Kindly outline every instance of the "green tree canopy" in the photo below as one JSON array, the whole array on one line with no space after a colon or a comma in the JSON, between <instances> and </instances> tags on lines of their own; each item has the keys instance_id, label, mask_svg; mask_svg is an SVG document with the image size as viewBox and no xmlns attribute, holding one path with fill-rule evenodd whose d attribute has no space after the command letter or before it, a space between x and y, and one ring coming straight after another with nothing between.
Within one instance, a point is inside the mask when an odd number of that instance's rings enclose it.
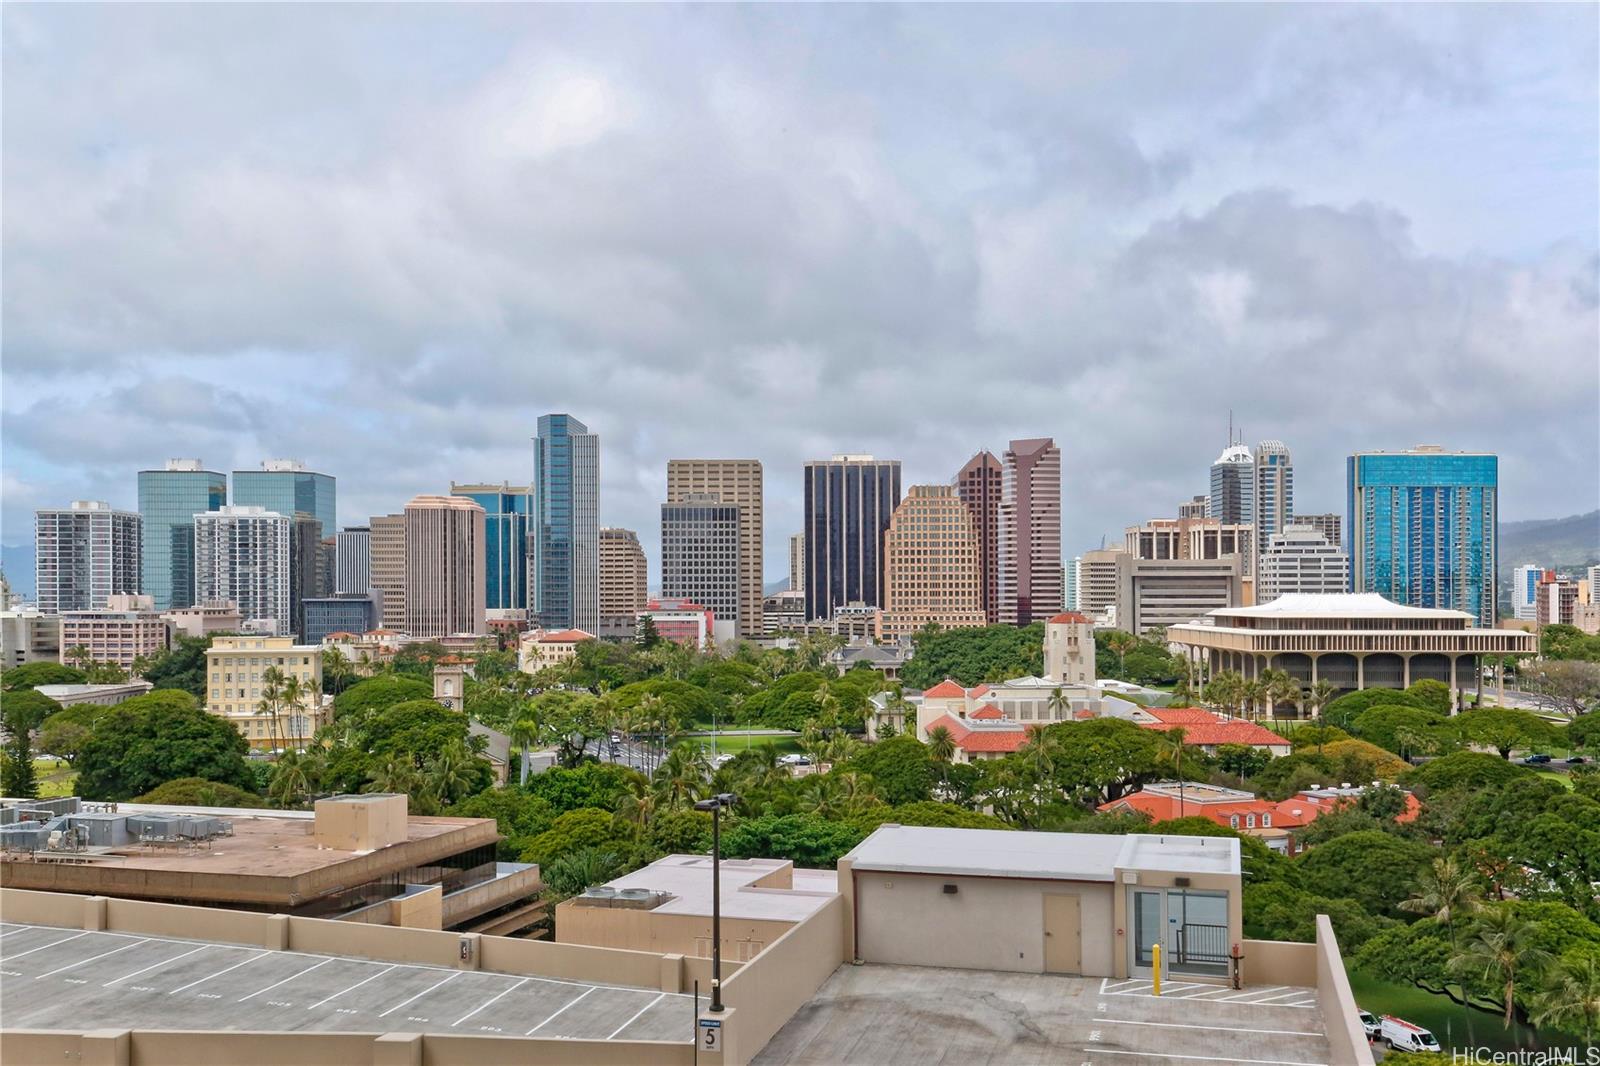
<instances>
[{"instance_id":1,"label":"green tree canopy","mask_svg":"<svg viewBox=\"0 0 1600 1066\"><path fill-rule=\"evenodd\" d=\"M1474 752L1458 752L1426 762L1406 772L1398 782L1405 788L1420 787L1432 792L1463 788L1480 788L1513 780L1521 780L1537 777L1533 772L1492 755Z\"/></svg>"},{"instance_id":2,"label":"green tree canopy","mask_svg":"<svg viewBox=\"0 0 1600 1066\"><path fill-rule=\"evenodd\" d=\"M157 689L176 689L188 692L198 699L204 699L206 694L206 653L212 643L211 636L197 637L178 634L168 648L156 656L145 668L143 675Z\"/></svg>"},{"instance_id":3,"label":"green tree canopy","mask_svg":"<svg viewBox=\"0 0 1600 1066\"><path fill-rule=\"evenodd\" d=\"M1382 705L1415 707L1425 711L1430 709L1425 702L1408 692L1379 688L1370 688L1350 693L1332 701L1322 710L1322 724L1351 731L1355 720L1361 713L1373 707Z\"/></svg>"},{"instance_id":4,"label":"green tree canopy","mask_svg":"<svg viewBox=\"0 0 1600 1066\"><path fill-rule=\"evenodd\" d=\"M45 720L64 709L58 702L32 689L21 689L7 692L0 696L0 720L9 732L29 732L39 729Z\"/></svg>"},{"instance_id":5,"label":"green tree canopy","mask_svg":"<svg viewBox=\"0 0 1600 1066\"><path fill-rule=\"evenodd\" d=\"M531 839L522 854L522 861L545 864L580 848L592 847L624 854L630 850L632 843L627 830L619 826L610 811L586 808L566 812L558 816L548 829Z\"/></svg>"},{"instance_id":6,"label":"green tree canopy","mask_svg":"<svg viewBox=\"0 0 1600 1066\"><path fill-rule=\"evenodd\" d=\"M177 778L197 777L250 790L255 779L245 760L246 741L230 722L201 710L193 696L178 690L159 690L119 703L98 719L77 760L78 790L83 797L94 800L127 800Z\"/></svg>"},{"instance_id":7,"label":"green tree canopy","mask_svg":"<svg viewBox=\"0 0 1600 1066\"><path fill-rule=\"evenodd\" d=\"M596 808L614 811L618 809L624 797L648 785L645 776L626 766L608 763L587 762L574 768L553 767L529 779L526 791L550 804L555 812L562 813L585 808Z\"/></svg>"},{"instance_id":8,"label":"green tree canopy","mask_svg":"<svg viewBox=\"0 0 1600 1066\"><path fill-rule=\"evenodd\" d=\"M901 679L908 688L927 689L948 677L969 688L985 681L1024 676L1037 676L1043 673L1043 623L1023 627L1004 625L939 630L917 637L916 655L902 668Z\"/></svg>"},{"instance_id":9,"label":"green tree canopy","mask_svg":"<svg viewBox=\"0 0 1600 1066\"><path fill-rule=\"evenodd\" d=\"M757 857L787 859L804 868L831 868L867 834L849 823L828 820L814 814L791 814L779 816L769 815L739 821L723 833L723 850L726 855L737 858Z\"/></svg>"},{"instance_id":10,"label":"green tree canopy","mask_svg":"<svg viewBox=\"0 0 1600 1066\"><path fill-rule=\"evenodd\" d=\"M1442 730L1447 719L1433 711L1407 705L1389 704L1377 704L1361 712L1351 724L1355 735L1390 752L1405 755L1424 754L1429 746L1436 748L1446 743L1446 736Z\"/></svg>"},{"instance_id":11,"label":"green tree canopy","mask_svg":"<svg viewBox=\"0 0 1600 1066\"><path fill-rule=\"evenodd\" d=\"M1546 747L1555 744L1562 736L1557 729L1538 716L1524 710L1494 707L1466 710L1456 717L1453 724L1469 741L1494 748L1503 759L1509 759L1513 747Z\"/></svg>"},{"instance_id":12,"label":"green tree canopy","mask_svg":"<svg viewBox=\"0 0 1600 1066\"><path fill-rule=\"evenodd\" d=\"M431 699L433 692L431 683L410 677L384 675L364 680L350 687L334 698L334 716L336 721L347 719L360 719L375 711L397 704L416 700Z\"/></svg>"},{"instance_id":13,"label":"green tree canopy","mask_svg":"<svg viewBox=\"0 0 1600 1066\"><path fill-rule=\"evenodd\" d=\"M160 805L193 806L210 806L234 808L257 808L265 806L261 797L253 791L230 784L208 780L198 777L186 777L169 781L142 795L135 797L132 802Z\"/></svg>"},{"instance_id":14,"label":"green tree canopy","mask_svg":"<svg viewBox=\"0 0 1600 1066\"><path fill-rule=\"evenodd\" d=\"M931 800L934 777L932 764L927 747L911 735L902 735L866 746L850 760L850 768L871 776L876 785L877 794L891 807Z\"/></svg>"},{"instance_id":15,"label":"green tree canopy","mask_svg":"<svg viewBox=\"0 0 1600 1066\"><path fill-rule=\"evenodd\" d=\"M1346 834L1309 850L1296 861L1304 886L1308 891L1329 897L1354 900L1372 913L1400 917L1399 902L1408 897L1412 885L1431 862L1435 852L1426 844L1405 840L1380 830Z\"/></svg>"},{"instance_id":16,"label":"green tree canopy","mask_svg":"<svg viewBox=\"0 0 1600 1066\"><path fill-rule=\"evenodd\" d=\"M83 670L48 661L37 661L23 664L6 670L0 676L0 685L6 692L32 688L42 685L67 684L81 684L86 682L86 676Z\"/></svg>"}]
</instances>

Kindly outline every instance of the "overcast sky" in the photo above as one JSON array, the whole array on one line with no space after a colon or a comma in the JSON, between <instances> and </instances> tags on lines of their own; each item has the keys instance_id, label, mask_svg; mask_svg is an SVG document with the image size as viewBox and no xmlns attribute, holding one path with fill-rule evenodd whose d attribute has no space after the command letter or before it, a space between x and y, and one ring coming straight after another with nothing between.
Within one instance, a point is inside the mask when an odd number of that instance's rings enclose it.
<instances>
[{"instance_id":1,"label":"overcast sky","mask_svg":"<svg viewBox=\"0 0 1600 1066\"><path fill-rule=\"evenodd\" d=\"M528 481L536 416L566 410L602 435L601 522L640 530L657 581L658 510L669 456L756 456L766 465L767 575L785 574L803 461L845 450L903 459L905 483L945 482L971 453L1022 437L1052 435L1064 449L1065 547L1069 556L1204 489L1209 462L1225 447L1229 408L1248 442L1279 437L1293 450L1299 511L1342 510L1345 455L1424 442L1500 453L1502 519L1554 517L1600 506L1597 6L587 7L8 5L3 17L3 543L29 540L33 509L88 497L135 504L135 470L187 455L223 470L289 455L338 477L340 522L352 525L456 481Z\"/></svg>"}]
</instances>

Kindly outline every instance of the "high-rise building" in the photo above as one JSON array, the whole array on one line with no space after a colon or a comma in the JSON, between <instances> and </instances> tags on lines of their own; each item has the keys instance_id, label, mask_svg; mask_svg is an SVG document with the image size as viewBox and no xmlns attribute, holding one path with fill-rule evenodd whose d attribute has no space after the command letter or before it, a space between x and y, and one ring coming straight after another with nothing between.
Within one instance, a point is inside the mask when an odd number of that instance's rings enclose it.
<instances>
[{"instance_id":1,"label":"high-rise building","mask_svg":"<svg viewBox=\"0 0 1600 1066\"><path fill-rule=\"evenodd\" d=\"M194 516L195 540L196 602L233 601L244 620L244 628L255 633L285 637L291 630L291 546L293 522L290 517L258 506L232 505Z\"/></svg>"},{"instance_id":2,"label":"high-rise building","mask_svg":"<svg viewBox=\"0 0 1600 1066\"><path fill-rule=\"evenodd\" d=\"M1063 567L1064 609L1068 612L1078 612L1078 570L1081 557L1075 557L1072 561Z\"/></svg>"},{"instance_id":3,"label":"high-rise building","mask_svg":"<svg viewBox=\"0 0 1600 1066\"><path fill-rule=\"evenodd\" d=\"M1530 564L1516 567L1513 572L1512 592L1512 611L1513 617L1520 620L1533 621L1536 617L1536 609L1535 605L1537 590L1547 571L1542 566Z\"/></svg>"},{"instance_id":4,"label":"high-rise building","mask_svg":"<svg viewBox=\"0 0 1600 1066\"><path fill-rule=\"evenodd\" d=\"M302 640L306 645L321 645L330 634L341 633L359 636L379 627L381 615L381 594L374 590L361 594L350 594L308 599L303 604L305 627Z\"/></svg>"},{"instance_id":5,"label":"high-rise building","mask_svg":"<svg viewBox=\"0 0 1600 1066\"><path fill-rule=\"evenodd\" d=\"M415 637L486 633L485 524L484 508L462 496L418 495L405 506L405 631Z\"/></svg>"},{"instance_id":6,"label":"high-rise building","mask_svg":"<svg viewBox=\"0 0 1600 1066\"><path fill-rule=\"evenodd\" d=\"M288 459L269 459L262 462L260 470L234 470L233 475L233 503L241 505L256 506L285 515L300 513L311 514L317 521L317 540L336 534L336 482L334 476L310 471L301 461Z\"/></svg>"},{"instance_id":7,"label":"high-rise building","mask_svg":"<svg viewBox=\"0 0 1600 1066\"><path fill-rule=\"evenodd\" d=\"M838 454L827 460L808 461L804 468L804 552L807 621L831 619L835 610L854 604L877 608L884 602L882 549L884 532L901 495L901 463L897 460L879 460L869 455Z\"/></svg>"},{"instance_id":8,"label":"high-rise building","mask_svg":"<svg viewBox=\"0 0 1600 1066\"><path fill-rule=\"evenodd\" d=\"M764 506L763 469L759 459L675 459L668 462L666 503L671 504L685 502L691 497L716 496L723 503L739 507L739 597L736 632L742 639L762 636ZM715 610L718 621L732 618L707 601L702 601ZM674 595L664 589L662 595Z\"/></svg>"},{"instance_id":9,"label":"high-rise building","mask_svg":"<svg viewBox=\"0 0 1600 1066\"><path fill-rule=\"evenodd\" d=\"M1161 632L1170 626L1198 620L1212 610L1243 606L1242 555L1230 555L1214 560L1140 560L1127 553L1117 553L1116 628L1137 634L1153 631Z\"/></svg>"},{"instance_id":10,"label":"high-rise building","mask_svg":"<svg viewBox=\"0 0 1600 1066\"><path fill-rule=\"evenodd\" d=\"M305 633L304 601L323 596L328 590L324 582L327 570L323 541L319 538L320 522L313 514L303 512L292 515L290 553L290 634L299 636Z\"/></svg>"},{"instance_id":11,"label":"high-rise building","mask_svg":"<svg viewBox=\"0 0 1600 1066\"><path fill-rule=\"evenodd\" d=\"M379 591L382 597L381 612L381 628L403 632L406 624L406 556L405 517L402 513L372 517L369 522L370 572L371 587Z\"/></svg>"},{"instance_id":12,"label":"high-rise building","mask_svg":"<svg viewBox=\"0 0 1600 1066\"><path fill-rule=\"evenodd\" d=\"M1449 452L1431 444L1402 452L1360 452L1347 459L1348 507L1347 538L1352 564L1352 591L1377 592L1393 602L1416 607L1455 609L1474 615L1481 626L1493 626L1496 618L1495 586L1497 553L1497 456L1483 453Z\"/></svg>"},{"instance_id":13,"label":"high-rise building","mask_svg":"<svg viewBox=\"0 0 1600 1066\"><path fill-rule=\"evenodd\" d=\"M1078 559L1078 610L1092 618L1115 607L1117 598L1117 559L1124 553L1114 549L1100 549L1084 552Z\"/></svg>"},{"instance_id":14,"label":"high-rise building","mask_svg":"<svg viewBox=\"0 0 1600 1066\"><path fill-rule=\"evenodd\" d=\"M1210 473L1211 488L1207 515L1226 524L1253 524L1255 520L1255 461L1248 448L1241 444L1230 444L1212 465Z\"/></svg>"},{"instance_id":15,"label":"high-rise building","mask_svg":"<svg viewBox=\"0 0 1600 1066\"><path fill-rule=\"evenodd\" d=\"M1127 527L1125 531L1125 550L1136 558L1153 560L1170 559L1216 559L1226 555L1245 555L1251 551L1254 527L1250 525L1224 524L1213 518L1151 519L1142 525Z\"/></svg>"},{"instance_id":16,"label":"high-rise building","mask_svg":"<svg viewBox=\"0 0 1600 1066\"><path fill-rule=\"evenodd\" d=\"M1206 517L1209 509L1209 496L1202 494L1197 494L1188 501L1181 503L1178 508L1178 520L1191 519L1197 519Z\"/></svg>"},{"instance_id":17,"label":"high-rise building","mask_svg":"<svg viewBox=\"0 0 1600 1066\"><path fill-rule=\"evenodd\" d=\"M532 496L530 487L514 487L507 483L459 485L452 482L451 495L472 499L485 510L486 604L490 612L526 612L528 608L529 551L531 526Z\"/></svg>"},{"instance_id":18,"label":"high-rise building","mask_svg":"<svg viewBox=\"0 0 1600 1066\"><path fill-rule=\"evenodd\" d=\"M689 494L681 501L661 505L662 598L692 601L713 611L718 640L732 639L739 631L739 612L741 608L741 509L736 505L724 502L717 493Z\"/></svg>"},{"instance_id":19,"label":"high-rise building","mask_svg":"<svg viewBox=\"0 0 1600 1066\"><path fill-rule=\"evenodd\" d=\"M1331 545L1344 547L1342 515L1334 513L1302 514L1297 513L1293 515L1293 525L1312 528L1322 535Z\"/></svg>"},{"instance_id":20,"label":"high-rise building","mask_svg":"<svg viewBox=\"0 0 1600 1066\"><path fill-rule=\"evenodd\" d=\"M636 634L638 612L644 608L648 599L647 585L648 577L646 557L635 531L623 528L603 527L599 530L600 628L596 635L603 637L630 638Z\"/></svg>"},{"instance_id":21,"label":"high-rise building","mask_svg":"<svg viewBox=\"0 0 1600 1066\"><path fill-rule=\"evenodd\" d=\"M1282 441L1267 440L1258 443L1254 458L1254 508L1255 542L1252 553L1257 556L1266 551L1270 536L1283 530L1293 516L1293 464L1289 449Z\"/></svg>"},{"instance_id":22,"label":"high-rise building","mask_svg":"<svg viewBox=\"0 0 1600 1066\"><path fill-rule=\"evenodd\" d=\"M789 587L787 591L804 593L805 576L805 538L803 533L790 534L789 541Z\"/></svg>"},{"instance_id":23,"label":"high-rise building","mask_svg":"<svg viewBox=\"0 0 1600 1066\"><path fill-rule=\"evenodd\" d=\"M599 615L598 504L599 437L571 415L558 413L539 416L534 442L533 515L534 548L530 578L530 613L546 629L581 629L591 633L597 632Z\"/></svg>"},{"instance_id":24,"label":"high-rise building","mask_svg":"<svg viewBox=\"0 0 1600 1066\"><path fill-rule=\"evenodd\" d=\"M371 532L370 527L347 527L335 536L335 578L333 590L335 594L363 594L373 587L372 579Z\"/></svg>"},{"instance_id":25,"label":"high-rise building","mask_svg":"<svg viewBox=\"0 0 1600 1066\"><path fill-rule=\"evenodd\" d=\"M42 509L36 512L35 545L36 595L39 611L50 615L106 608L109 596L138 594L141 577L141 515L116 509L101 501L75 501L67 508Z\"/></svg>"},{"instance_id":26,"label":"high-rise building","mask_svg":"<svg viewBox=\"0 0 1600 1066\"><path fill-rule=\"evenodd\" d=\"M1552 572L1547 572L1536 588L1534 620L1538 625L1573 625L1578 601L1578 581L1558 577Z\"/></svg>"},{"instance_id":27,"label":"high-rise building","mask_svg":"<svg viewBox=\"0 0 1600 1066\"><path fill-rule=\"evenodd\" d=\"M1256 602L1264 605L1283 595L1302 593L1328 594L1345 592L1348 588L1349 557L1339 546L1329 543L1317 530L1292 522L1286 529L1272 535L1259 559L1256 580Z\"/></svg>"},{"instance_id":28,"label":"high-rise building","mask_svg":"<svg viewBox=\"0 0 1600 1066\"><path fill-rule=\"evenodd\" d=\"M1000 511L1004 480L1004 472L1000 461L989 451L979 451L958 472L955 480L960 499L971 510L978 539L981 607L990 623L999 620L1000 594L999 559Z\"/></svg>"},{"instance_id":29,"label":"high-rise building","mask_svg":"<svg viewBox=\"0 0 1600 1066\"><path fill-rule=\"evenodd\" d=\"M1002 493L999 515L998 560L1000 598L997 619L1005 624L1026 625L1061 612L1063 604L1061 569L1061 452L1050 438L1012 440L1004 455Z\"/></svg>"},{"instance_id":30,"label":"high-rise building","mask_svg":"<svg viewBox=\"0 0 1600 1066\"><path fill-rule=\"evenodd\" d=\"M979 532L974 513L950 485L912 485L894 511L884 537L885 581L886 592L880 632L885 637L908 637L931 623L947 628L982 626L987 621L981 603L982 574L979 557Z\"/></svg>"},{"instance_id":31,"label":"high-rise building","mask_svg":"<svg viewBox=\"0 0 1600 1066\"><path fill-rule=\"evenodd\" d=\"M227 504L227 479L224 473L203 469L199 459L170 459L161 470L145 470L138 473L138 506L143 528L142 592L151 596L157 611L188 607L195 604L194 515L218 510Z\"/></svg>"},{"instance_id":32,"label":"high-rise building","mask_svg":"<svg viewBox=\"0 0 1600 1066\"><path fill-rule=\"evenodd\" d=\"M1588 602L1592 605L1600 605L1600 564L1588 567L1587 576L1589 595Z\"/></svg>"}]
</instances>

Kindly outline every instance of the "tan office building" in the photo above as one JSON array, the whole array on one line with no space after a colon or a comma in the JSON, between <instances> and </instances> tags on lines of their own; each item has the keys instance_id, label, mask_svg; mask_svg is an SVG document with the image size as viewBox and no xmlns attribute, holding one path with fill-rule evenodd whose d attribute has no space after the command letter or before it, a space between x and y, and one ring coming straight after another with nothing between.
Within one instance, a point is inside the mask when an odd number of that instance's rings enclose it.
<instances>
[{"instance_id":1,"label":"tan office building","mask_svg":"<svg viewBox=\"0 0 1600 1066\"><path fill-rule=\"evenodd\" d=\"M105 609L62 612L60 623L61 628L60 651L61 662L70 664L80 658L100 663L115 663L129 670L140 656L152 657L167 649L169 631L166 621L153 608L153 599L148 596L114 594L107 597Z\"/></svg>"},{"instance_id":2,"label":"tan office building","mask_svg":"<svg viewBox=\"0 0 1600 1066\"><path fill-rule=\"evenodd\" d=\"M631 637L635 634L637 613L645 608L647 601L647 560L634 530L603 526L599 531L599 597L600 637Z\"/></svg>"},{"instance_id":3,"label":"tan office building","mask_svg":"<svg viewBox=\"0 0 1600 1066\"><path fill-rule=\"evenodd\" d=\"M1001 462L989 451L980 451L957 472L956 481L959 496L972 513L977 537L980 574L980 604L989 622L998 621L999 595L998 543L1000 527L1000 506L1004 476Z\"/></svg>"},{"instance_id":4,"label":"tan office building","mask_svg":"<svg viewBox=\"0 0 1600 1066\"><path fill-rule=\"evenodd\" d=\"M997 552L999 583L998 622L1021 625L1043 620L1063 611L1064 591L1061 567L1061 451L1050 438L1012 440L1004 455Z\"/></svg>"},{"instance_id":5,"label":"tan office building","mask_svg":"<svg viewBox=\"0 0 1600 1066\"><path fill-rule=\"evenodd\" d=\"M382 628L398 632L404 631L406 626L406 559L405 516L401 514L372 516L369 523L370 535L370 585L382 593Z\"/></svg>"},{"instance_id":6,"label":"tan office building","mask_svg":"<svg viewBox=\"0 0 1600 1066\"><path fill-rule=\"evenodd\" d=\"M759 459L673 459L668 462L666 504L689 503L689 497L716 496L722 504L739 506L739 592L738 637L753 638L762 636L763 576L763 470Z\"/></svg>"},{"instance_id":7,"label":"tan office building","mask_svg":"<svg viewBox=\"0 0 1600 1066\"><path fill-rule=\"evenodd\" d=\"M932 622L949 629L985 625L986 621L980 598L979 536L972 512L950 485L915 485L910 487L890 518L884 541L886 603L883 611L881 635L890 638L911 635Z\"/></svg>"},{"instance_id":8,"label":"tan office building","mask_svg":"<svg viewBox=\"0 0 1600 1066\"><path fill-rule=\"evenodd\" d=\"M1112 549L1100 549L1084 552L1077 560L1077 586L1079 610L1092 617L1103 613L1116 605L1118 588L1117 558L1125 553ZM1119 619L1116 627L1122 627Z\"/></svg>"},{"instance_id":9,"label":"tan office building","mask_svg":"<svg viewBox=\"0 0 1600 1066\"><path fill-rule=\"evenodd\" d=\"M217 636L206 653L207 691L206 711L230 720L254 749L303 748L309 744L317 729L331 718L331 704L325 708L322 690L322 647L296 644L294 638L285 636ZM269 667L298 680L305 694L297 704L268 699L264 676Z\"/></svg>"},{"instance_id":10,"label":"tan office building","mask_svg":"<svg viewBox=\"0 0 1600 1066\"><path fill-rule=\"evenodd\" d=\"M406 632L416 637L439 637L453 634L486 632L486 514L480 505L466 497L423 495L413 498L405 507L405 540Z\"/></svg>"}]
</instances>

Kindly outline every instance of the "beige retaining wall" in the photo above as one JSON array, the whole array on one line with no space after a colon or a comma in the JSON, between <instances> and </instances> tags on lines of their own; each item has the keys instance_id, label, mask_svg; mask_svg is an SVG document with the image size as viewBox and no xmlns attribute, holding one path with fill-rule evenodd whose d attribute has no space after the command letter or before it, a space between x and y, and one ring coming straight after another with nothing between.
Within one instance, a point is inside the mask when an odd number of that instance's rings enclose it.
<instances>
[{"instance_id":1,"label":"beige retaining wall","mask_svg":"<svg viewBox=\"0 0 1600 1066\"><path fill-rule=\"evenodd\" d=\"M750 1061L846 959L842 949L846 928L844 896L837 897L767 947L761 954L724 979L723 1000L733 1014L722 1055L725 1066L742 1066ZM709 995L708 985L701 986Z\"/></svg>"},{"instance_id":2,"label":"beige retaining wall","mask_svg":"<svg viewBox=\"0 0 1600 1066\"><path fill-rule=\"evenodd\" d=\"M1275 985L1313 987L1318 983L1316 945L1307 943L1255 940L1243 940L1242 945L1244 959L1241 968L1245 985Z\"/></svg>"},{"instance_id":3,"label":"beige retaining wall","mask_svg":"<svg viewBox=\"0 0 1600 1066\"><path fill-rule=\"evenodd\" d=\"M1358 1010L1329 917L1320 913L1316 918L1316 977L1317 999L1330 1047L1331 1062L1353 1066L1374 1066L1374 1057L1359 1018Z\"/></svg>"}]
</instances>

